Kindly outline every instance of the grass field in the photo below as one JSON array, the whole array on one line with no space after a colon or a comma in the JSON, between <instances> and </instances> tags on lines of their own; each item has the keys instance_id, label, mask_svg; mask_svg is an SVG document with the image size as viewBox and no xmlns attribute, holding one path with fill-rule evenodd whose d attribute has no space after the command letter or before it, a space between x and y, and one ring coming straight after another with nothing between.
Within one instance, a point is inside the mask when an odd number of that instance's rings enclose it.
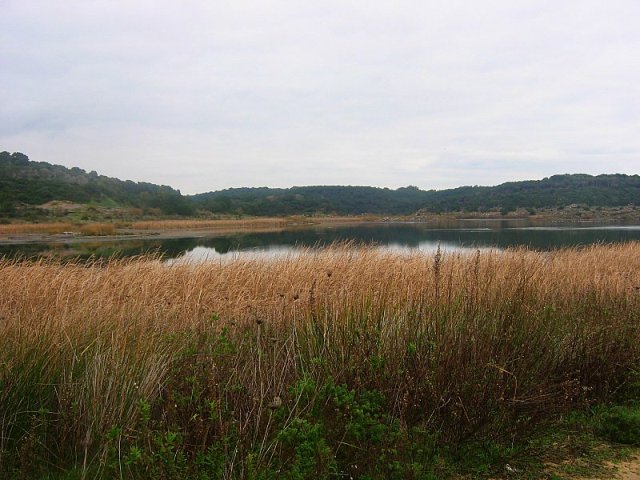
<instances>
[{"instance_id":1,"label":"grass field","mask_svg":"<svg viewBox=\"0 0 640 480\"><path fill-rule=\"evenodd\" d=\"M94 223L78 224L66 222L53 222L51 223L26 223L0 224L0 235L35 234L59 234L69 232L90 236L115 235L117 232L118 225L114 223Z\"/></svg>"},{"instance_id":2,"label":"grass field","mask_svg":"<svg viewBox=\"0 0 640 480\"><path fill-rule=\"evenodd\" d=\"M51 222L49 223L14 223L0 224L0 234L5 235L10 235L22 233L28 233L26 234L36 233L59 234L68 231L72 231L78 227L70 222Z\"/></svg>"},{"instance_id":3,"label":"grass field","mask_svg":"<svg viewBox=\"0 0 640 480\"><path fill-rule=\"evenodd\" d=\"M224 228L260 228L283 227L287 225L287 220L283 218L249 218L238 220L233 219L223 220L154 220L137 221L130 224L130 228L137 230L194 230Z\"/></svg>"},{"instance_id":4,"label":"grass field","mask_svg":"<svg viewBox=\"0 0 640 480\"><path fill-rule=\"evenodd\" d=\"M253 228L262 228L285 227L290 220L280 218L265 218L263 219L225 220L153 220L130 222L93 222L81 223L61 222L39 223L18 223L0 224L0 235L31 234L35 233L46 234L59 234L65 232L76 232L85 235L113 235L122 229L145 230L199 230L236 228L240 229Z\"/></svg>"},{"instance_id":5,"label":"grass field","mask_svg":"<svg viewBox=\"0 0 640 480\"><path fill-rule=\"evenodd\" d=\"M515 445L537 425L570 410L589 410L628 390L640 367L640 243L543 252L521 250L467 254L397 254L346 245L306 251L285 258L198 264L165 264L156 258L61 264L45 261L0 261L0 475L4 478L410 478L446 478L461 471L486 477L508 454L493 445ZM477 444L484 460L473 467L450 459L474 457L465 450Z\"/></svg>"},{"instance_id":6,"label":"grass field","mask_svg":"<svg viewBox=\"0 0 640 480\"><path fill-rule=\"evenodd\" d=\"M321 217L290 216L286 217L249 217L237 219L175 219L102 222L71 222L67 221L32 223L0 223L0 235L37 234L60 234L64 232L74 232L84 235L111 235L134 231L164 231L187 230L191 231L208 230L245 230L276 229L301 225L369 222L379 220L379 216L362 216L344 217L339 216Z\"/></svg>"}]
</instances>

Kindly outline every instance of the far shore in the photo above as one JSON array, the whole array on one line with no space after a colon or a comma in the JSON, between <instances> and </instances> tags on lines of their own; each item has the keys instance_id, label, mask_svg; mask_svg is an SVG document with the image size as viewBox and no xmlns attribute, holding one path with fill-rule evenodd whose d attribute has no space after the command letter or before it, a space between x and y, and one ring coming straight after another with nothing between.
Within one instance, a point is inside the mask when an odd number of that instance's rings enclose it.
<instances>
[{"instance_id":1,"label":"far shore","mask_svg":"<svg viewBox=\"0 0 640 480\"><path fill-rule=\"evenodd\" d=\"M508 215L470 213L426 214L406 216L363 215L357 216L301 216L279 217L250 217L226 219L171 219L119 221L111 220L95 222L73 223L68 221L0 224L0 245L39 244L37 243L60 244L105 241L138 240L212 237L240 232L274 232L302 228L323 228L335 225L392 224L423 224L441 228L453 228L471 222L485 221L491 224L504 221L515 222L528 222L541 225L551 225L560 223L583 224L617 224L636 225L640 224L640 217L636 216L637 211L633 208L633 215L612 215L608 210L602 215L574 215L580 212L549 212L533 215L518 215L516 211Z\"/></svg>"},{"instance_id":2,"label":"far shore","mask_svg":"<svg viewBox=\"0 0 640 480\"><path fill-rule=\"evenodd\" d=\"M206 238L240 232L275 232L289 229L319 227L328 227L332 225L348 225L386 223L385 218L369 217L325 217L295 218L280 218L217 220L170 220L131 222L126 224L112 223L89 223L82 227L101 226L110 226L110 233L101 236L99 227L96 234L84 234L80 229L68 224L43 223L0 225L0 245L18 244L59 243L77 243L101 241L144 240L156 239L161 240L179 238ZM64 231L63 226L68 228Z\"/></svg>"}]
</instances>

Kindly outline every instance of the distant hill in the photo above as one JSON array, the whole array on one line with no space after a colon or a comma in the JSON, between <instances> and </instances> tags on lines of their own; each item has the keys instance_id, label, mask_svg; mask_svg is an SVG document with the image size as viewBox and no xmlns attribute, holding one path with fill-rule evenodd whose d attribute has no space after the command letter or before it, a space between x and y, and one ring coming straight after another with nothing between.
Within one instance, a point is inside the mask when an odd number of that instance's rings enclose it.
<instances>
[{"instance_id":1,"label":"distant hill","mask_svg":"<svg viewBox=\"0 0 640 480\"><path fill-rule=\"evenodd\" d=\"M581 174L568 175L557 175L537 181L511 182L492 187L469 186L439 191L432 190L426 191L413 187L405 187L394 190L374 187L327 186L294 187L286 189L254 188L239 188L199 194L192 197L198 207L215 212L234 212L255 215L300 214L311 213L342 214L411 214L419 210L437 213L448 212L477 212L499 210L505 213L521 208L529 209L563 207L574 204L608 207L632 205L640 205L640 176L619 174L593 176Z\"/></svg>"},{"instance_id":2,"label":"distant hill","mask_svg":"<svg viewBox=\"0 0 640 480\"><path fill-rule=\"evenodd\" d=\"M631 205L640 205L640 176L636 175L615 174L594 176L583 174L556 175L536 181L507 182L493 187L462 187L434 192L427 201L426 209L432 211L479 211L493 209L501 209L505 211L512 211L519 208L541 208L564 207L574 204L586 205L592 207L611 207Z\"/></svg>"},{"instance_id":3,"label":"distant hill","mask_svg":"<svg viewBox=\"0 0 640 480\"><path fill-rule=\"evenodd\" d=\"M137 208L159 214L177 216L191 216L198 212L228 215L270 216L304 214L327 214L350 215L367 214L409 215L420 211L437 213L446 212L475 212L498 211L504 213L518 209L559 208L575 204L597 207L613 207L640 204L640 176L619 174L593 176L581 174L556 175L537 181L510 182L491 187L469 186L446 190L421 190L412 186L394 189L360 186L312 186L285 188L235 188L187 196L170 187L141 182L125 181L74 168L31 161L22 153L0 152L0 217L18 217L24 206L37 206L53 201L61 201Z\"/></svg>"},{"instance_id":4,"label":"distant hill","mask_svg":"<svg viewBox=\"0 0 640 480\"><path fill-rule=\"evenodd\" d=\"M198 208L216 212L230 212L261 216L301 214L337 214L341 215L374 214L410 214L423 207L430 193L414 187L405 187L394 190L386 188L359 186L308 186L306 187L295 187L284 189L262 188L235 188L191 196Z\"/></svg>"},{"instance_id":5,"label":"distant hill","mask_svg":"<svg viewBox=\"0 0 640 480\"><path fill-rule=\"evenodd\" d=\"M70 169L63 166L31 161L22 153L10 153L0 151L0 216L14 216L21 205L39 205L55 200L63 200L85 204L92 203L147 209L156 209L167 215L189 215L194 213L192 202L178 191L170 187L141 182L125 181L100 175L95 172L88 172L76 167Z\"/></svg>"}]
</instances>

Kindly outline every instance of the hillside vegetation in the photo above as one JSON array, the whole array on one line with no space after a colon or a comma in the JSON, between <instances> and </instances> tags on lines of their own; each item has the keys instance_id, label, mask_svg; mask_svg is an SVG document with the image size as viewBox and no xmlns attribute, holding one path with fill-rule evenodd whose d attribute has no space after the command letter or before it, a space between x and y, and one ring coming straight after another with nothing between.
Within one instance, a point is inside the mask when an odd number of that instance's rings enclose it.
<instances>
[{"instance_id":1,"label":"hillside vegetation","mask_svg":"<svg viewBox=\"0 0 640 480\"><path fill-rule=\"evenodd\" d=\"M170 187L141 182L125 181L100 175L93 171L88 173L76 167L70 169L63 166L40 162L30 161L27 156L19 153L0 152L0 216L20 216L21 212L34 213L31 209L19 207L41 205L54 200L62 200L85 204L94 203L98 205L133 207L144 209L155 209L162 213L170 215L189 215L193 213L192 202L178 191Z\"/></svg>"},{"instance_id":2,"label":"hillside vegetation","mask_svg":"<svg viewBox=\"0 0 640 480\"><path fill-rule=\"evenodd\" d=\"M46 211L38 207L50 201L64 201L103 206L136 208L143 214L171 216L192 216L198 214L273 216L308 214L342 215L376 214L383 215L409 215L419 212L435 213L454 212L497 212L506 213L519 209L561 208L575 204L591 207L616 207L640 204L640 176L619 174L592 176L583 174L557 175L537 181L511 182L492 187L468 186L439 191L433 190L426 191L412 186L395 189L360 186L310 186L286 188L235 188L187 196L170 187L141 182L124 181L75 168L30 161L23 153L0 152L0 217L28 217L38 213L46 215Z\"/></svg>"}]
</instances>

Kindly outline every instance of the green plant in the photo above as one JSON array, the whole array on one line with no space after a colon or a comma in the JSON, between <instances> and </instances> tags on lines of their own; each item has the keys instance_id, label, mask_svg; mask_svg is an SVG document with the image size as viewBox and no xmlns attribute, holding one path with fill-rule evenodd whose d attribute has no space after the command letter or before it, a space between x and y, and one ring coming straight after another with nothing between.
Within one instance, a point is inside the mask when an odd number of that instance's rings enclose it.
<instances>
[{"instance_id":1,"label":"green plant","mask_svg":"<svg viewBox=\"0 0 640 480\"><path fill-rule=\"evenodd\" d=\"M294 418L291 423L278 434L277 438L282 450L281 465L278 477L289 480L300 480L327 479L331 473L335 473L336 466L332 451L327 444L323 434L321 426L300 418Z\"/></svg>"},{"instance_id":2,"label":"green plant","mask_svg":"<svg viewBox=\"0 0 640 480\"><path fill-rule=\"evenodd\" d=\"M568 410L621 401L625 410L609 412L600 432L615 441L635 426L639 327L640 244L565 249L547 255L525 250L456 255L441 251L434 256L383 254L373 249L338 246L300 254L296 258L196 265L164 264L152 258L87 262L23 261L0 260L0 460L0 477L38 477L49 471L104 471L106 476L177 478L199 475L265 478L279 470L300 476L328 472L360 478L445 478L451 471L495 472L511 453L507 445L517 444L536 423Z\"/></svg>"},{"instance_id":3,"label":"green plant","mask_svg":"<svg viewBox=\"0 0 640 480\"><path fill-rule=\"evenodd\" d=\"M611 441L624 444L640 446L640 409L636 406L614 406L599 414L597 421L597 430L599 434Z\"/></svg>"}]
</instances>

